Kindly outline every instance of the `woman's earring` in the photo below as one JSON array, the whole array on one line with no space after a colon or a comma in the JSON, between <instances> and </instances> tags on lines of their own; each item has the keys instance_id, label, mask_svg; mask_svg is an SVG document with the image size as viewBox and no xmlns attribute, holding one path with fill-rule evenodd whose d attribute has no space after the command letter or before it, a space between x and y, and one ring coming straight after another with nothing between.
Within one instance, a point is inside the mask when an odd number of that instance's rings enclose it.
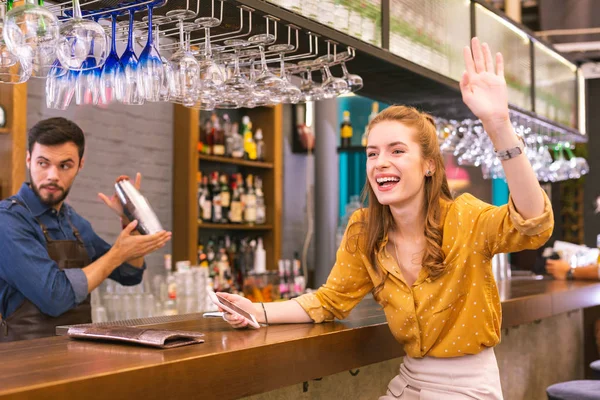
<instances>
[{"instance_id":1,"label":"woman's earring","mask_svg":"<svg viewBox=\"0 0 600 400\"><path fill-rule=\"evenodd\" d=\"M429 169L426 173L426 176L429 176L427 177L431 176L431 172Z\"/></svg>"}]
</instances>

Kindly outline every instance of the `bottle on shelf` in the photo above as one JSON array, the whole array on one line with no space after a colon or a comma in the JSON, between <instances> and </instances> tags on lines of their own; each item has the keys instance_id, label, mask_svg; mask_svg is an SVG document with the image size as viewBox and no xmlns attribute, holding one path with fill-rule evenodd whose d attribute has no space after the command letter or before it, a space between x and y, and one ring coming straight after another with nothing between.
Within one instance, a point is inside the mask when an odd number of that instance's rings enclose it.
<instances>
[{"instance_id":1,"label":"bottle on shelf","mask_svg":"<svg viewBox=\"0 0 600 400\"><path fill-rule=\"evenodd\" d=\"M221 223L223 214L222 213L222 207L221 188L218 181L218 172L213 172L211 180L212 205L212 223Z\"/></svg>"},{"instance_id":2,"label":"bottle on shelf","mask_svg":"<svg viewBox=\"0 0 600 400\"><path fill-rule=\"evenodd\" d=\"M246 191L244 203L244 222L251 225L256 223L256 206L257 208L256 194L253 185L253 175L249 174L246 178Z\"/></svg>"},{"instance_id":3,"label":"bottle on shelf","mask_svg":"<svg viewBox=\"0 0 600 400\"><path fill-rule=\"evenodd\" d=\"M202 221L208 223L212 222L212 195L209 189L208 184L208 177L203 175L202 182L202 192L199 198L199 205L201 209L200 216Z\"/></svg>"},{"instance_id":4,"label":"bottle on shelf","mask_svg":"<svg viewBox=\"0 0 600 400\"><path fill-rule=\"evenodd\" d=\"M177 315L178 311L177 306L177 288L176 279L173 273L172 266L172 259L170 254L164 254L164 265L166 272L167 298L163 306L164 315Z\"/></svg>"},{"instance_id":5,"label":"bottle on shelf","mask_svg":"<svg viewBox=\"0 0 600 400\"><path fill-rule=\"evenodd\" d=\"M241 224L243 221L243 206L240 195L240 190L236 181L232 182L232 194L230 207L229 214L229 219L231 223L237 224Z\"/></svg>"},{"instance_id":6,"label":"bottle on shelf","mask_svg":"<svg viewBox=\"0 0 600 400\"><path fill-rule=\"evenodd\" d=\"M264 144L262 129L258 128L254 136L255 141L256 145L256 159L260 161L264 161L265 159L265 142Z\"/></svg>"},{"instance_id":7,"label":"bottle on shelf","mask_svg":"<svg viewBox=\"0 0 600 400\"><path fill-rule=\"evenodd\" d=\"M252 124L248 116L244 116L242 120L243 126L244 153L244 158L251 160L256 160L256 144L252 132Z\"/></svg>"},{"instance_id":8,"label":"bottle on shelf","mask_svg":"<svg viewBox=\"0 0 600 400\"><path fill-rule=\"evenodd\" d=\"M369 116L368 120L368 124L374 119L377 115L379 111L379 103L377 102L373 102L372 105L371 113ZM368 125L367 126L366 128L365 126L365 131L362 136L361 139L361 145L366 148L367 142L367 129Z\"/></svg>"},{"instance_id":9,"label":"bottle on shelf","mask_svg":"<svg viewBox=\"0 0 600 400\"><path fill-rule=\"evenodd\" d=\"M254 253L254 264L253 269L254 273L260 274L266 272L266 252L264 248L262 238L258 238L257 243L256 249Z\"/></svg>"},{"instance_id":10,"label":"bottle on shelf","mask_svg":"<svg viewBox=\"0 0 600 400\"><path fill-rule=\"evenodd\" d=\"M352 125L350 119L350 111L343 111L343 120L340 127L341 145L342 148L350 148L351 144L353 133Z\"/></svg>"},{"instance_id":11,"label":"bottle on shelf","mask_svg":"<svg viewBox=\"0 0 600 400\"><path fill-rule=\"evenodd\" d=\"M211 116L212 125L213 129L213 141L212 154L216 156L225 156L225 143L224 132L221 126L220 120L216 113L213 112Z\"/></svg>"},{"instance_id":12,"label":"bottle on shelf","mask_svg":"<svg viewBox=\"0 0 600 400\"><path fill-rule=\"evenodd\" d=\"M231 203L231 191L229 186L228 177L226 174L221 174L220 178L220 185L221 207L221 223L229 223L229 214Z\"/></svg>"},{"instance_id":13,"label":"bottle on shelf","mask_svg":"<svg viewBox=\"0 0 600 400\"><path fill-rule=\"evenodd\" d=\"M239 125L236 121L232 125L232 142L231 157L238 159L242 159L244 156L244 141L243 137L239 132Z\"/></svg>"},{"instance_id":14,"label":"bottle on shelf","mask_svg":"<svg viewBox=\"0 0 600 400\"><path fill-rule=\"evenodd\" d=\"M255 219L256 224L264 224L266 221L266 213L264 193L262 189L262 179L257 176L254 183L255 190L256 204L256 221Z\"/></svg>"},{"instance_id":15,"label":"bottle on shelf","mask_svg":"<svg viewBox=\"0 0 600 400\"><path fill-rule=\"evenodd\" d=\"M223 114L223 122L222 127L223 125L224 141L225 151L224 155L228 157L232 157L234 138L232 129L232 125L228 114Z\"/></svg>"},{"instance_id":16,"label":"bottle on shelf","mask_svg":"<svg viewBox=\"0 0 600 400\"><path fill-rule=\"evenodd\" d=\"M213 149L215 138L215 131L213 123L213 119L211 115L211 118L206 120L205 125L206 136L206 140L205 149L206 149L205 154L210 155L214 154L213 153Z\"/></svg>"}]
</instances>

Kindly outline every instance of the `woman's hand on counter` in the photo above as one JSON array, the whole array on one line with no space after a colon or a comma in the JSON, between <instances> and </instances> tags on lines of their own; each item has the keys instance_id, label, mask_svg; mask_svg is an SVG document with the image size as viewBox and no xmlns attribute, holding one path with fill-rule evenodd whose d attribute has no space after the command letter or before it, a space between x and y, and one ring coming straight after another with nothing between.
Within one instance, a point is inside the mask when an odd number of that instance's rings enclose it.
<instances>
[{"instance_id":1,"label":"woman's hand on counter","mask_svg":"<svg viewBox=\"0 0 600 400\"><path fill-rule=\"evenodd\" d=\"M117 257L121 264L134 259L140 258L161 248L171 239L171 232L163 231L149 235L134 235L132 234L137 225L137 221L133 221L125 227L117 238L111 250Z\"/></svg>"},{"instance_id":2,"label":"woman's hand on counter","mask_svg":"<svg viewBox=\"0 0 600 400\"><path fill-rule=\"evenodd\" d=\"M251 314L260 322L264 322L259 319L256 310L255 305L248 299L239 295L222 292L219 294L238 307ZM233 328L238 329L246 328L248 324L246 320L239 317L235 315L229 313L219 307L219 311L224 312L224 320L230 324Z\"/></svg>"}]
</instances>

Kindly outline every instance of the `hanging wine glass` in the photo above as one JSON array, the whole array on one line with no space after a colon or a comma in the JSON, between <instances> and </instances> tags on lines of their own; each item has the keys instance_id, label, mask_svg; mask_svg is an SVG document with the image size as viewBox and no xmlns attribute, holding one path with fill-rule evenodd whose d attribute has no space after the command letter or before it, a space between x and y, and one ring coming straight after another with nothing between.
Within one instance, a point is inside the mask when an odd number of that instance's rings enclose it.
<instances>
[{"instance_id":1,"label":"hanging wine glass","mask_svg":"<svg viewBox=\"0 0 600 400\"><path fill-rule=\"evenodd\" d=\"M37 57L41 58L45 60L49 57L52 58L55 53L57 44L59 40L59 22L56 16L50 11L45 8L35 4L34 0L26 0L24 5L13 8L13 0L7 1L7 11L4 21L3 33L4 41L9 51L24 60L30 62Z\"/></svg>"},{"instance_id":2,"label":"hanging wine glass","mask_svg":"<svg viewBox=\"0 0 600 400\"><path fill-rule=\"evenodd\" d=\"M123 66L120 61L117 51L116 37L117 35L117 20L118 12L111 15L111 49L103 67L102 68L100 82L100 90L101 100L103 104L109 104L118 101L122 101L124 93L124 83L125 79Z\"/></svg>"},{"instance_id":3,"label":"hanging wine glass","mask_svg":"<svg viewBox=\"0 0 600 400\"><path fill-rule=\"evenodd\" d=\"M95 68L103 66L109 53L109 43L108 38L102 26L95 21L83 19L79 2L79 0L73 0L73 17L61 25L60 30L60 38L57 49L57 55L62 65L73 70L82 70L85 68ZM93 58L93 62L88 62L84 68L83 63L87 58Z\"/></svg>"},{"instance_id":4,"label":"hanging wine glass","mask_svg":"<svg viewBox=\"0 0 600 400\"><path fill-rule=\"evenodd\" d=\"M326 98L333 98L348 91L348 83L344 79L333 77L330 71L328 63L334 62L334 56L329 54L320 57L315 60L321 63L323 81L321 86L324 91Z\"/></svg>"},{"instance_id":5,"label":"hanging wine glass","mask_svg":"<svg viewBox=\"0 0 600 400\"><path fill-rule=\"evenodd\" d=\"M169 61L172 69L172 88L171 97L186 106L191 107L196 103L198 96L198 85L200 70L198 62L188 48L189 43L186 42L184 35L186 28L191 29L195 29L195 24L185 23L183 21L197 16L193 11L185 9L167 11L166 16L179 21L178 25L179 29L179 49L174 53Z\"/></svg>"},{"instance_id":6,"label":"hanging wine glass","mask_svg":"<svg viewBox=\"0 0 600 400\"><path fill-rule=\"evenodd\" d=\"M312 101L316 101L321 100L325 98L325 94L322 88L312 80L312 69L313 67L320 65L313 60L303 60L298 63L298 66L305 69L305 76L302 80L300 88L301 92L302 92L300 100L305 102Z\"/></svg>"},{"instance_id":7,"label":"hanging wine glass","mask_svg":"<svg viewBox=\"0 0 600 400\"><path fill-rule=\"evenodd\" d=\"M214 98L219 90L221 89L225 78L224 71L214 62L213 58L210 35L210 29L220 25L220 20L213 17L202 17L195 20L196 24L205 30L205 40L203 48L204 51L203 56L199 61L200 73L200 81L199 85L200 89L200 94L201 99L210 98L210 100L207 100L209 106L214 102Z\"/></svg>"},{"instance_id":8,"label":"hanging wine glass","mask_svg":"<svg viewBox=\"0 0 600 400\"><path fill-rule=\"evenodd\" d=\"M161 100L161 89L163 84L165 72L160 54L154 43L153 30L153 6L151 2L148 6L148 15L143 20L148 23L147 34L147 43L140 56L139 63L139 67L142 80L144 96L146 101L157 102Z\"/></svg>"},{"instance_id":9,"label":"hanging wine glass","mask_svg":"<svg viewBox=\"0 0 600 400\"><path fill-rule=\"evenodd\" d=\"M24 61L18 56L9 51L3 39L0 39L0 83L16 84L26 82L32 74L32 66L30 62ZM6 11L6 3L0 3L0 29L3 29ZM0 38L2 38L1 31L0 33Z\"/></svg>"},{"instance_id":10,"label":"hanging wine glass","mask_svg":"<svg viewBox=\"0 0 600 400\"><path fill-rule=\"evenodd\" d=\"M302 94L300 89L290 82L287 77L286 68L284 59L286 53L294 50L296 46L289 44L278 44L269 46L269 51L278 52L280 56L280 78L282 81L282 86L277 91L282 97L282 101L285 103L290 103L294 104L299 102Z\"/></svg>"},{"instance_id":11,"label":"hanging wine glass","mask_svg":"<svg viewBox=\"0 0 600 400\"><path fill-rule=\"evenodd\" d=\"M129 17L128 28L129 26L127 48L121 56L120 61L123 66L124 72L124 92L122 100L123 104L140 105L144 104L144 87L142 81L141 71L139 67L139 62L134 50L134 21L135 9L129 9Z\"/></svg>"}]
</instances>

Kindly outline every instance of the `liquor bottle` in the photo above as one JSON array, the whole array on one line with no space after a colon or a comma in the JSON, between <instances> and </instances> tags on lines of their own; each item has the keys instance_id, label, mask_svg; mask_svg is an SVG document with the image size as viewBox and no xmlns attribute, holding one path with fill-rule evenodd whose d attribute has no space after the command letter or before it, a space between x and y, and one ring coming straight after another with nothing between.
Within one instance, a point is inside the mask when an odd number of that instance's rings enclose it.
<instances>
[{"instance_id":1,"label":"liquor bottle","mask_svg":"<svg viewBox=\"0 0 600 400\"><path fill-rule=\"evenodd\" d=\"M223 114L223 128L225 144L225 156L232 157L234 146L234 133L232 130L232 124L228 115L229 114Z\"/></svg>"},{"instance_id":2,"label":"liquor bottle","mask_svg":"<svg viewBox=\"0 0 600 400\"><path fill-rule=\"evenodd\" d=\"M213 113L211 117L212 120L214 133L213 154L217 156L225 156L225 143L224 132L221 125L220 121L216 113Z\"/></svg>"},{"instance_id":3,"label":"liquor bottle","mask_svg":"<svg viewBox=\"0 0 600 400\"><path fill-rule=\"evenodd\" d=\"M203 245L199 245L198 248L198 266L201 267L208 267L208 259L207 255L204 251L204 247Z\"/></svg>"},{"instance_id":4,"label":"liquor bottle","mask_svg":"<svg viewBox=\"0 0 600 400\"><path fill-rule=\"evenodd\" d=\"M378 102L374 102L373 101L372 106L371 114L369 116L368 121L369 125L370 123L377 115L379 111L379 104ZM362 136L361 139L361 145L366 148L367 142L367 130L368 124L366 128L365 126L365 131Z\"/></svg>"},{"instance_id":5,"label":"liquor bottle","mask_svg":"<svg viewBox=\"0 0 600 400\"><path fill-rule=\"evenodd\" d=\"M239 132L239 125L236 121L232 125L232 133L233 141L231 155L233 158L240 159L244 157L244 141L242 136Z\"/></svg>"},{"instance_id":6,"label":"liquor bottle","mask_svg":"<svg viewBox=\"0 0 600 400\"><path fill-rule=\"evenodd\" d=\"M231 223L239 224L243 222L243 207L237 182L234 181L232 184L232 195L229 213L229 219Z\"/></svg>"},{"instance_id":7,"label":"liquor bottle","mask_svg":"<svg viewBox=\"0 0 600 400\"><path fill-rule=\"evenodd\" d=\"M254 183L255 188L256 204L256 224L264 224L266 221L266 212L264 194L262 188L262 179L257 176Z\"/></svg>"},{"instance_id":8,"label":"liquor bottle","mask_svg":"<svg viewBox=\"0 0 600 400\"><path fill-rule=\"evenodd\" d=\"M198 170L196 178L197 182L197 195L198 213L199 219L202 219L203 211L204 192L202 184L202 175Z\"/></svg>"},{"instance_id":9,"label":"liquor bottle","mask_svg":"<svg viewBox=\"0 0 600 400\"><path fill-rule=\"evenodd\" d=\"M237 181L237 186L239 191L242 208L241 212L242 212L241 222L243 223L244 221L244 212L246 205L246 191L244 187L244 183L242 174L238 172L236 183Z\"/></svg>"},{"instance_id":10,"label":"liquor bottle","mask_svg":"<svg viewBox=\"0 0 600 400\"><path fill-rule=\"evenodd\" d=\"M177 315L177 290L176 279L173 273L172 268L172 259L170 254L164 254L164 265L167 275L166 279L167 285L167 299L163 307L164 313L166 315Z\"/></svg>"},{"instance_id":11,"label":"liquor bottle","mask_svg":"<svg viewBox=\"0 0 600 400\"><path fill-rule=\"evenodd\" d=\"M347 148L351 146L351 141L353 133L352 126L350 120L350 115L349 111L343 111L343 121L340 126L341 144L341 148Z\"/></svg>"},{"instance_id":12,"label":"liquor bottle","mask_svg":"<svg viewBox=\"0 0 600 400\"><path fill-rule=\"evenodd\" d=\"M244 151L244 157L249 160L256 160L256 144L253 137L252 130L252 124L248 116L244 116L242 120L243 122L243 129Z\"/></svg>"},{"instance_id":13,"label":"liquor bottle","mask_svg":"<svg viewBox=\"0 0 600 400\"><path fill-rule=\"evenodd\" d=\"M213 212L212 213L212 223L222 223L222 206L221 189L218 180L218 172L213 172L211 180L212 205Z\"/></svg>"},{"instance_id":14,"label":"liquor bottle","mask_svg":"<svg viewBox=\"0 0 600 400\"><path fill-rule=\"evenodd\" d=\"M206 154L210 155L213 154L213 149L215 138L215 128L213 124L213 118L211 115L211 118L207 120L205 124L206 134Z\"/></svg>"},{"instance_id":15,"label":"liquor bottle","mask_svg":"<svg viewBox=\"0 0 600 400\"><path fill-rule=\"evenodd\" d=\"M253 175L249 174L246 178L246 190L244 206L244 221L248 224L252 224L256 223L256 208L257 204L255 191L253 185Z\"/></svg>"},{"instance_id":16,"label":"liquor bottle","mask_svg":"<svg viewBox=\"0 0 600 400\"><path fill-rule=\"evenodd\" d=\"M260 161L264 161L265 159L265 143L264 143L262 130L259 127L256 131L256 132L254 137L256 146L256 159Z\"/></svg>"},{"instance_id":17,"label":"liquor bottle","mask_svg":"<svg viewBox=\"0 0 600 400\"><path fill-rule=\"evenodd\" d=\"M207 222L208 223L212 222L212 195L209 189L208 184L208 177L204 176L202 179L202 193L201 198L199 202L202 211L200 215L203 222Z\"/></svg>"},{"instance_id":18,"label":"liquor bottle","mask_svg":"<svg viewBox=\"0 0 600 400\"><path fill-rule=\"evenodd\" d=\"M229 223L229 214L231 202L231 191L229 186L228 177L226 174L222 174L219 179L220 179L221 213L222 213L221 220L222 223Z\"/></svg>"}]
</instances>

